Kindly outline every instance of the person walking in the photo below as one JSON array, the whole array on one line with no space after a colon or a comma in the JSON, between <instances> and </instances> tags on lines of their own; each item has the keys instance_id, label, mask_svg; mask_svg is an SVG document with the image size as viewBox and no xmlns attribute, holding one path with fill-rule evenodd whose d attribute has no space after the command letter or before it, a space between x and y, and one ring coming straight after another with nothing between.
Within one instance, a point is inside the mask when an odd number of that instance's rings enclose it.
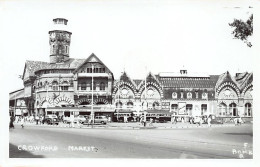
<instances>
[{"instance_id":1,"label":"person walking","mask_svg":"<svg viewBox=\"0 0 260 167\"><path fill-rule=\"evenodd\" d=\"M154 119L150 118L149 126L153 126L153 120Z\"/></svg>"},{"instance_id":2,"label":"person walking","mask_svg":"<svg viewBox=\"0 0 260 167\"><path fill-rule=\"evenodd\" d=\"M39 118L40 119L38 115L35 116L36 124L37 126L39 122Z\"/></svg>"},{"instance_id":3,"label":"person walking","mask_svg":"<svg viewBox=\"0 0 260 167\"><path fill-rule=\"evenodd\" d=\"M70 117L70 127L74 128L74 115L73 113Z\"/></svg>"},{"instance_id":4,"label":"person walking","mask_svg":"<svg viewBox=\"0 0 260 167\"><path fill-rule=\"evenodd\" d=\"M208 126L209 127L211 127L211 116L208 116L207 120Z\"/></svg>"},{"instance_id":5,"label":"person walking","mask_svg":"<svg viewBox=\"0 0 260 167\"><path fill-rule=\"evenodd\" d=\"M25 117L21 116L21 121L20 119L21 125L21 127L24 128L24 118Z\"/></svg>"},{"instance_id":6,"label":"person walking","mask_svg":"<svg viewBox=\"0 0 260 167\"><path fill-rule=\"evenodd\" d=\"M10 122L9 129L13 128L14 130L14 124L13 124L15 120L15 117L13 116L10 117Z\"/></svg>"}]
</instances>

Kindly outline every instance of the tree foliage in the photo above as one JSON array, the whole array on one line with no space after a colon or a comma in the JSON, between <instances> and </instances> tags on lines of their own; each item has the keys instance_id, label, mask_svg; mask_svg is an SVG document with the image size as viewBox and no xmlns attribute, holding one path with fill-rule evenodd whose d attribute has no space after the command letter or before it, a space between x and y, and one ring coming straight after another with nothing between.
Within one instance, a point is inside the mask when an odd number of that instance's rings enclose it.
<instances>
[{"instance_id":1,"label":"tree foliage","mask_svg":"<svg viewBox=\"0 0 260 167\"><path fill-rule=\"evenodd\" d=\"M248 41L248 37L252 35L253 33L253 13L246 22L245 22L240 19L241 20L236 19L231 23L229 23L229 26L234 27L234 29L232 33L236 39L239 39L243 41L248 45L246 46L252 47L252 46L251 42Z\"/></svg>"}]
</instances>

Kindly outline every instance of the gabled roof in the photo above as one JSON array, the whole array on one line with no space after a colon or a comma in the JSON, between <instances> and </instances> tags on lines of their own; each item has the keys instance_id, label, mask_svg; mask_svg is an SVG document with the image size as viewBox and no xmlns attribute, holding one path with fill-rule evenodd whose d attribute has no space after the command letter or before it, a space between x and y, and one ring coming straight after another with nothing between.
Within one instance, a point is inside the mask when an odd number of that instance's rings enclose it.
<instances>
[{"instance_id":1,"label":"gabled roof","mask_svg":"<svg viewBox=\"0 0 260 167\"><path fill-rule=\"evenodd\" d=\"M206 78L196 77L165 77L167 78L161 77L159 78L160 82L163 87L167 87L182 88L215 88L216 83L219 77L219 75L210 75L210 76Z\"/></svg>"},{"instance_id":2,"label":"gabled roof","mask_svg":"<svg viewBox=\"0 0 260 167\"><path fill-rule=\"evenodd\" d=\"M110 69L97 57L93 52L87 59L84 59L86 60L82 62L73 72L75 74L85 63L90 62L97 62L105 66L105 68L107 68L110 73L112 73Z\"/></svg>"},{"instance_id":3,"label":"gabled roof","mask_svg":"<svg viewBox=\"0 0 260 167\"><path fill-rule=\"evenodd\" d=\"M137 87L136 83L131 79L125 71L124 71L122 75L120 77L120 82L121 80L125 82L129 82L135 87Z\"/></svg>"},{"instance_id":4,"label":"gabled roof","mask_svg":"<svg viewBox=\"0 0 260 167\"><path fill-rule=\"evenodd\" d=\"M159 81L157 77L150 72L149 72L146 77L146 82L155 82L160 86L161 86L161 82ZM145 80L141 80L141 81L138 85L139 89L143 83L144 85Z\"/></svg>"},{"instance_id":5,"label":"gabled roof","mask_svg":"<svg viewBox=\"0 0 260 167\"><path fill-rule=\"evenodd\" d=\"M220 75L218 80L216 84L216 88L217 88L222 84L226 82L230 82L236 85L237 85L235 79L233 79L228 71Z\"/></svg>"}]
</instances>

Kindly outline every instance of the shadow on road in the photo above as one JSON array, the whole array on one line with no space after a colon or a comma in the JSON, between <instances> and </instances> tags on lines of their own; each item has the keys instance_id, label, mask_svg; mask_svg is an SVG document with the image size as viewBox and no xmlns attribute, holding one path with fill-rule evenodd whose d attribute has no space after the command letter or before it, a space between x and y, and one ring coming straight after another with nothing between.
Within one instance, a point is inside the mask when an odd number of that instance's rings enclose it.
<instances>
[{"instance_id":1,"label":"shadow on road","mask_svg":"<svg viewBox=\"0 0 260 167\"><path fill-rule=\"evenodd\" d=\"M44 156L40 155L35 155L27 151L22 150L18 150L18 147L10 143L9 144L9 158L44 158Z\"/></svg>"},{"instance_id":2,"label":"shadow on road","mask_svg":"<svg viewBox=\"0 0 260 167\"><path fill-rule=\"evenodd\" d=\"M232 135L247 135L251 137L253 136L253 133L225 133L223 134Z\"/></svg>"}]
</instances>

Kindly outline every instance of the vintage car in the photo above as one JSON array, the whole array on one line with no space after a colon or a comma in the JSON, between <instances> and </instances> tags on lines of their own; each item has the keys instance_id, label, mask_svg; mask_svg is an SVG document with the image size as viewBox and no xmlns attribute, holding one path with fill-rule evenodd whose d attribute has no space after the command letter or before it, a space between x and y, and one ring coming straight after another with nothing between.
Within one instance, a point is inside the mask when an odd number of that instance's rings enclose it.
<instances>
[{"instance_id":1,"label":"vintage car","mask_svg":"<svg viewBox=\"0 0 260 167\"><path fill-rule=\"evenodd\" d=\"M47 124L51 124L51 125L55 124L58 125L59 124L58 117L55 115L46 115L45 118L44 118L42 123L45 124L46 123Z\"/></svg>"},{"instance_id":2,"label":"vintage car","mask_svg":"<svg viewBox=\"0 0 260 167\"><path fill-rule=\"evenodd\" d=\"M95 116L94 121L96 123L107 124L108 120L109 119L105 116Z\"/></svg>"}]
</instances>

